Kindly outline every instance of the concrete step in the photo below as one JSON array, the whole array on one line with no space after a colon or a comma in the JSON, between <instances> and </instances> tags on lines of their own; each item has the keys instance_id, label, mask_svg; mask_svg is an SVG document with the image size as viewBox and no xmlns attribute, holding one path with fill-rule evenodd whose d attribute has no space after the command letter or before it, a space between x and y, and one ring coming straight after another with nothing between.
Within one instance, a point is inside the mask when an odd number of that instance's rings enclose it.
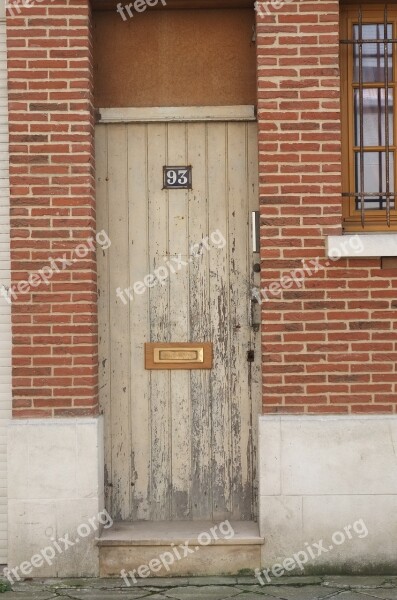
<instances>
[{"instance_id":1,"label":"concrete step","mask_svg":"<svg viewBox=\"0 0 397 600\"><path fill-rule=\"evenodd\" d=\"M101 577L117 577L124 570L132 578L139 579L149 577L231 575L247 569L253 570L261 565L261 550L264 540L260 537L258 524L250 521L226 521L222 522L206 521L178 521L144 522L116 522L111 529L103 530L97 541L99 548Z\"/></svg>"}]
</instances>

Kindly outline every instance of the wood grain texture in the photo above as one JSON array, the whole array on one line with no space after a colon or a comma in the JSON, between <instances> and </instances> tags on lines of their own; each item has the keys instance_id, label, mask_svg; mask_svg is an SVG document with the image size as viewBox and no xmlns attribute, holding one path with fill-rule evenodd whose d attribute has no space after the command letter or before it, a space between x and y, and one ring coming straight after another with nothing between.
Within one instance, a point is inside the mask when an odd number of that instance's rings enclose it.
<instances>
[{"instance_id":1,"label":"wood grain texture","mask_svg":"<svg viewBox=\"0 0 397 600\"><path fill-rule=\"evenodd\" d=\"M109 488L108 505L116 517L126 520L145 520L250 519L254 516L256 437L256 422L260 407L260 334L252 331L250 315L250 287L255 284L250 228L250 211L258 208L257 124L232 122L196 123L156 123L110 124L97 126L98 214L112 241L111 247L99 263L101 343L101 403L106 422L106 465ZM145 352L148 357L154 346L196 346L204 343L212 360L212 368L186 369L185 365L172 365L172 369L145 369ZM169 163L193 165L193 190L162 190L162 167ZM134 284L157 270L168 273L164 279L140 294L134 293ZM247 362L247 350L255 350L255 362ZM124 292L124 303L116 293L118 287Z\"/></svg>"},{"instance_id":2,"label":"wood grain texture","mask_svg":"<svg viewBox=\"0 0 397 600\"><path fill-rule=\"evenodd\" d=\"M124 21L115 10L95 12L93 16L94 25L95 97L95 106L99 108L124 107L151 107L256 105L257 101L256 80L256 51L253 39L255 13L253 9L158 11L149 9L144 13Z\"/></svg>"}]
</instances>

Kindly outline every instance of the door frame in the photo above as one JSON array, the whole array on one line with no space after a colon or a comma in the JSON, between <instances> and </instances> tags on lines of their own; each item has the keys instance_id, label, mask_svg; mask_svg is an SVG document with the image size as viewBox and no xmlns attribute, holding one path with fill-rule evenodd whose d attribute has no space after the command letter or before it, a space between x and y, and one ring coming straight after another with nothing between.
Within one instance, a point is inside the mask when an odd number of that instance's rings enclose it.
<instances>
[{"instance_id":1,"label":"door frame","mask_svg":"<svg viewBox=\"0 0 397 600\"><path fill-rule=\"evenodd\" d=\"M176 122L227 121L257 121L255 105L238 105L236 106L192 106L170 107L149 107L135 108L131 107L113 108L99 108L97 111L98 116L97 123L129 123Z\"/></svg>"},{"instance_id":2,"label":"door frame","mask_svg":"<svg viewBox=\"0 0 397 600\"><path fill-rule=\"evenodd\" d=\"M127 124L162 123L221 122L257 122L257 116L256 105L236 105L234 106L193 106L171 107L135 107L101 108L97 109L97 124ZM258 415L252 414L253 422L251 432L255 437L256 458L252 475L259 487L258 457L259 453L259 438L258 423L260 412L261 397L258 397ZM254 502L253 513L255 521L258 517L259 501L258 495L259 489L253 497ZM259 194L258 197L258 207L259 211Z\"/></svg>"}]
</instances>

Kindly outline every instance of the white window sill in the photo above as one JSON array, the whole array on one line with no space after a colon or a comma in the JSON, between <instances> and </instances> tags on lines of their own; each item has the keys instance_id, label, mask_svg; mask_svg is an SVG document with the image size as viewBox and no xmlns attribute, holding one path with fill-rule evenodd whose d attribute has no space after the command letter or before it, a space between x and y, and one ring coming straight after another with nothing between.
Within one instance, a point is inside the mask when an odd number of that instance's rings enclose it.
<instances>
[{"instance_id":1,"label":"white window sill","mask_svg":"<svg viewBox=\"0 0 397 600\"><path fill-rule=\"evenodd\" d=\"M350 234L339 236L328 236L326 241L327 257L336 259L340 257L353 258L369 258L392 257L397 257L397 233L369 233L367 234Z\"/></svg>"}]
</instances>

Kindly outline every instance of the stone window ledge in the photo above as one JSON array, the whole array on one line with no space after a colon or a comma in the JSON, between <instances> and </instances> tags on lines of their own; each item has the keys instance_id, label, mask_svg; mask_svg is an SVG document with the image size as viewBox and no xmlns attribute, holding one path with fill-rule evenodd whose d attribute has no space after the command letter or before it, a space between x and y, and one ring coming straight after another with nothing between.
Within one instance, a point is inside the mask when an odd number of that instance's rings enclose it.
<instances>
[{"instance_id":1,"label":"stone window ledge","mask_svg":"<svg viewBox=\"0 0 397 600\"><path fill-rule=\"evenodd\" d=\"M351 258L369 258L392 257L397 257L397 233L386 233L378 234L369 233L367 234L350 234L338 236L327 236L326 243L327 256L330 258L340 258L344 257Z\"/></svg>"}]
</instances>

